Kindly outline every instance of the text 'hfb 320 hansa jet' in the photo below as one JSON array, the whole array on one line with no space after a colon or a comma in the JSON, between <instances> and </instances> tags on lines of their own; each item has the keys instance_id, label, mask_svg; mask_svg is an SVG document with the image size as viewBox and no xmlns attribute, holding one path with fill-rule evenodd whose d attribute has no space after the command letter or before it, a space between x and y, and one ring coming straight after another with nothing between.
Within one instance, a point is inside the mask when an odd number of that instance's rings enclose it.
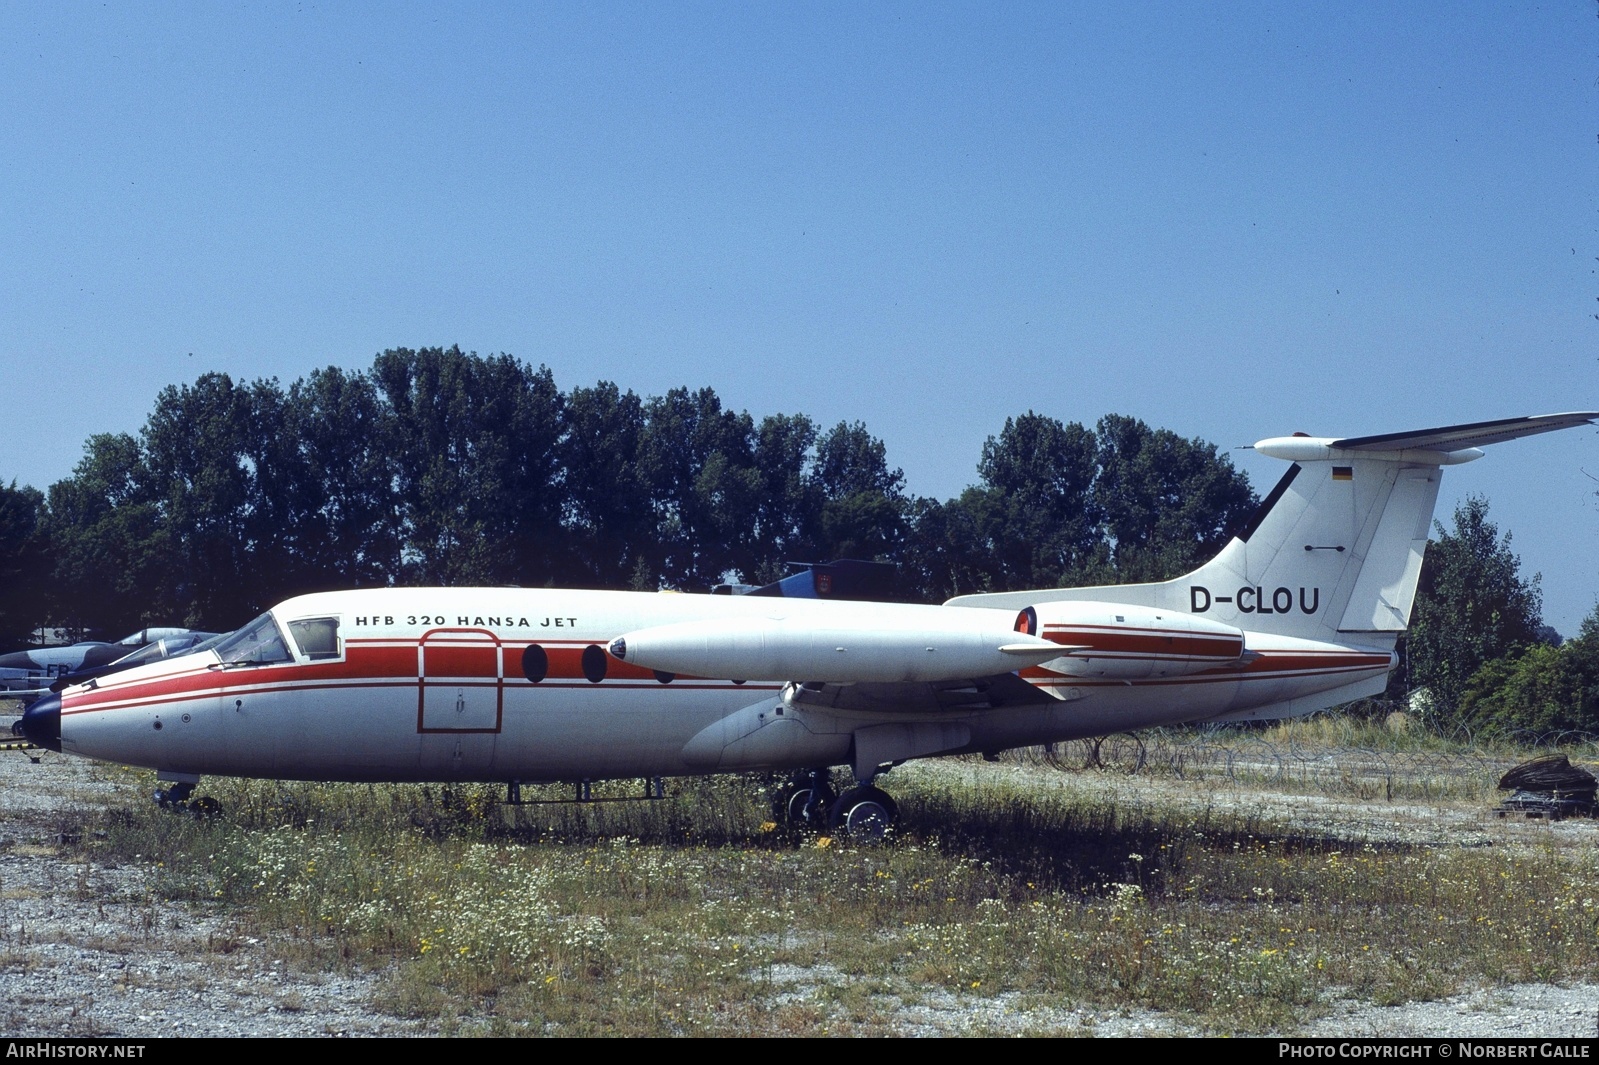
<instances>
[{"instance_id":1,"label":"text 'hfb 320 hansa jet'","mask_svg":"<svg viewBox=\"0 0 1599 1065\"><path fill-rule=\"evenodd\" d=\"M1593 422L1599 412L1581 412L1345 439L1298 436L1261 440L1256 450L1292 463L1246 530L1197 571L1162 583L962 596L942 606L729 596L538 589L391 588L312 594L285 601L212 648L67 688L30 706L15 730L39 746L156 770L167 802L184 803L202 774L309 780L506 782L517 796L521 783L645 778L659 794L658 778L750 770L797 770L787 808L796 820L830 823L863 838L880 835L896 815L893 800L874 784L888 768L910 759L1021 747L1161 725L1292 717L1383 692L1411 609L1443 467L1480 458L1482 445ZM837 797L826 784L831 766L848 765L856 785Z\"/></svg>"}]
</instances>

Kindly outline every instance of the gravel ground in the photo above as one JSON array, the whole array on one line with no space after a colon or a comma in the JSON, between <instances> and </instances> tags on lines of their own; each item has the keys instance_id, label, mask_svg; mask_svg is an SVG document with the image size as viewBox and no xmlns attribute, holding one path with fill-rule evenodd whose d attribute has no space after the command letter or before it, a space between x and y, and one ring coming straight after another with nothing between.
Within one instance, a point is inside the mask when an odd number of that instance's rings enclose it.
<instances>
[{"instance_id":1,"label":"gravel ground","mask_svg":"<svg viewBox=\"0 0 1599 1065\"><path fill-rule=\"evenodd\" d=\"M0 785L6 800L0 827L0 1026L8 1036L396 1036L427 1033L426 1026L377 1012L367 1005L382 974L335 975L289 971L259 941L234 934L225 918L195 908L154 898L145 869L81 862L61 841L62 827L74 824L73 811L91 806L129 785L103 783L90 762L48 753L37 766L19 752L0 752ZM0 721L8 738L10 721Z\"/></svg>"},{"instance_id":2,"label":"gravel ground","mask_svg":"<svg viewBox=\"0 0 1599 1065\"><path fill-rule=\"evenodd\" d=\"M156 899L145 869L80 861L61 838L77 810L90 808L129 788L81 760L47 754L37 766L21 753L0 751L0 784L7 799L0 823L0 1007L7 1036L397 1036L431 1034L430 1025L381 1013L369 1005L384 973L334 974L292 971L264 944L240 934L215 912ZM1530 984L1488 988L1438 1001L1383 1007L1352 1001L1335 1001L1329 1014L1293 1034L1323 1037L1451 1036L1594 1038L1599 1024L1599 984ZM1191 801L1211 805L1262 804L1308 829L1437 845L1508 845L1552 838L1579 848L1599 846L1599 822L1530 823L1494 820L1477 804L1348 803L1313 797L1209 788L1192 790ZM1031 1010L1014 997L922 996L919 1001L885 1008L905 1035L1048 1031L1100 1036L1196 1035L1181 1017L1149 1011ZM1049 773L1075 787L1097 788L1126 801L1184 799L1186 784L1102 775ZM956 763L950 773L1035 772L1016 767ZM787 994L804 997L818 975L795 972Z\"/></svg>"},{"instance_id":3,"label":"gravel ground","mask_svg":"<svg viewBox=\"0 0 1599 1065\"><path fill-rule=\"evenodd\" d=\"M1567 987L1525 984L1480 991L1436 1001L1387 1008L1347 1001L1337 1003L1330 1014L1290 1034L1299 1037L1336 1038L1446 1037L1455 1038L1595 1038L1599 985L1583 984ZM906 1035L930 1035L1051 1031L1100 1037L1195 1037L1203 1034L1176 1016L1151 1011L1061 1010L1042 1011L1019 1008L1014 996L1001 996L975 1003L950 997L947 1001L937 1001L898 1010Z\"/></svg>"}]
</instances>

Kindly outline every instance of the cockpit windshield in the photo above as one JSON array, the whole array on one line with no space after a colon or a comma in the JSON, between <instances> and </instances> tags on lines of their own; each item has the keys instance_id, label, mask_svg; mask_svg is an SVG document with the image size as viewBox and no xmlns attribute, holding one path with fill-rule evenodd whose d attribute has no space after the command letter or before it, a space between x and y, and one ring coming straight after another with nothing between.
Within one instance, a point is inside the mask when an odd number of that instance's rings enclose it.
<instances>
[{"instance_id":1,"label":"cockpit windshield","mask_svg":"<svg viewBox=\"0 0 1599 1065\"><path fill-rule=\"evenodd\" d=\"M214 649L222 664L265 664L293 661L292 657L270 613L262 615L219 642Z\"/></svg>"}]
</instances>

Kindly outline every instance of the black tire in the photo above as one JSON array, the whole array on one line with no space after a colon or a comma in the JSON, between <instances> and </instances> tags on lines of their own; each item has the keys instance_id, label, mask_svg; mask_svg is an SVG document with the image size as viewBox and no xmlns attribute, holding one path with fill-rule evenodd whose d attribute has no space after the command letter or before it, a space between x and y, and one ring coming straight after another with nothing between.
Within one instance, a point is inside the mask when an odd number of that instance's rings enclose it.
<instances>
[{"instance_id":1,"label":"black tire","mask_svg":"<svg viewBox=\"0 0 1599 1065\"><path fill-rule=\"evenodd\" d=\"M827 823L829 810L836 803L832 788L822 785L814 805L810 804L814 788L807 786L795 788L788 793L785 809L787 824L797 827L821 827ZM810 806L809 815L806 808Z\"/></svg>"},{"instance_id":2,"label":"black tire","mask_svg":"<svg viewBox=\"0 0 1599 1065\"><path fill-rule=\"evenodd\" d=\"M896 802L882 790L870 786L851 788L833 804L829 822L834 831L843 833L856 842L867 843L881 842L897 820L898 812Z\"/></svg>"}]
</instances>

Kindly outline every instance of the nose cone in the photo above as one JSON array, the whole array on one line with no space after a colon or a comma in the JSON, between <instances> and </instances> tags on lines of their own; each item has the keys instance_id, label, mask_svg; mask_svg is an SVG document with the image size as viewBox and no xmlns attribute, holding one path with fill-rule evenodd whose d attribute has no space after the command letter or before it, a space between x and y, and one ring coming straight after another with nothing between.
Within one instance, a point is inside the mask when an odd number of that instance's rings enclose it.
<instances>
[{"instance_id":1,"label":"nose cone","mask_svg":"<svg viewBox=\"0 0 1599 1065\"><path fill-rule=\"evenodd\" d=\"M59 752L61 748L60 736L61 700L59 695L51 694L39 698L27 707L22 716L13 726L13 733L39 746Z\"/></svg>"},{"instance_id":2,"label":"nose cone","mask_svg":"<svg viewBox=\"0 0 1599 1065\"><path fill-rule=\"evenodd\" d=\"M18 651L0 654L0 668L27 670L35 670L41 668L27 652Z\"/></svg>"}]
</instances>

